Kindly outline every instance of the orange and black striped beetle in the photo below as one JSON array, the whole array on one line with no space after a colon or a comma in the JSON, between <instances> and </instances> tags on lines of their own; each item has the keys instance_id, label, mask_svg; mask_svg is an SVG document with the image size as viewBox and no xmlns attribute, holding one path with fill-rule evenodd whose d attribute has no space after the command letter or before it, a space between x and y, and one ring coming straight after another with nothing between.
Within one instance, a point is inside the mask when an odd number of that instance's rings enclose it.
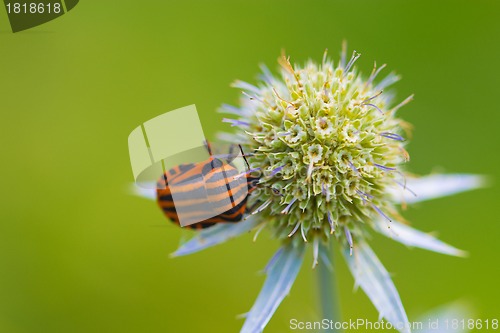
<instances>
[{"instance_id":1,"label":"orange and black striped beetle","mask_svg":"<svg viewBox=\"0 0 500 333\"><path fill-rule=\"evenodd\" d=\"M199 218L200 222L186 225L189 229L204 229L219 223L236 223L243 219L244 214L248 212L247 203L248 196L256 187L260 177L252 176L250 172L240 174L236 168L229 163L225 163L222 159L213 156L209 144L205 144L211 157L203 162L178 165L165 172L157 182L157 203L167 217L175 224L180 225L177 209L181 206L189 208L189 216L197 221L197 216L203 216L204 204L192 199L189 194L193 191L204 190L212 204L219 205L218 211L224 211L218 215L205 219ZM179 191L178 183L184 195L176 197L175 204L170 188L175 185ZM246 177L246 182L236 181L234 177ZM238 146L249 169L248 163L242 150L241 146ZM184 183L190 184L183 188ZM201 178L204 181L196 181ZM228 203L227 197L231 198Z\"/></svg>"}]
</instances>

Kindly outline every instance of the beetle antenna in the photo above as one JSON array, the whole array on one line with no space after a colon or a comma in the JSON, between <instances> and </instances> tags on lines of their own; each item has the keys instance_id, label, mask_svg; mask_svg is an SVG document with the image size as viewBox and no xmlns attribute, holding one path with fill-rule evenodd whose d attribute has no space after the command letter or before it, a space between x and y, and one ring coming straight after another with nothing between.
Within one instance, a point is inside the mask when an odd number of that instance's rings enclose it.
<instances>
[{"instance_id":1,"label":"beetle antenna","mask_svg":"<svg viewBox=\"0 0 500 333\"><path fill-rule=\"evenodd\" d=\"M209 142L206 140L204 140L204 144L210 156L212 156L212 152Z\"/></svg>"},{"instance_id":2,"label":"beetle antenna","mask_svg":"<svg viewBox=\"0 0 500 333\"><path fill-rule=\"evenodd\" d=\"M246 156L242 148L241 144L238 144L239 147L245 162L249 170L251 169L249 164L245 156Z\"/></svg>"}]
</instances>

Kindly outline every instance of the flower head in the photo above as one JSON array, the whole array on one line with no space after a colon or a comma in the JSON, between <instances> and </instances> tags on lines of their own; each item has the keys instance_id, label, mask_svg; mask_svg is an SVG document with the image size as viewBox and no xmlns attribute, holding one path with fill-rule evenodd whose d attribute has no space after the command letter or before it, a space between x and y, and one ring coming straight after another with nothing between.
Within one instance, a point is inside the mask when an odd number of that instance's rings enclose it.
<instances>
[{"instance_id":1,"label":"flower head","mask_svg":"<svg viewBox=\"0 0 500 333\"><path fill-rule=\"evenodd\" d=\"M411 99L395 107L386 93L382 90L397 79L393 73L377 84L375 80L380 71L376 67L368 78L363 77L353 65L360 55L355 52L348 63L334 63L325 56L321 64L310 61L303 66L292 66L288 58L280 57L281 72L278 78L266 71L260 82L256 86L236 81L235 86L243 89L244 95L239 111L240 117L233 122L240 124L241 133L232 138L253 154L248 159L252 167L261 169L260 190L251 196L251 201L266 204L260 216L273 230L275 237L283 241L295 243L310 242L318 246L319 241L326 242L332 236L345 246L352 248L354 240L362 238L366 225L382 216L386 221L386 228L390 228L391 214L397 211L389 189L398 183L405 184L405 178L400 166L408 160L403 134L408 128L406 123L397 118L396 110ZM279 189L272 193L266 189Z\"/></svg>"}]
</instances>

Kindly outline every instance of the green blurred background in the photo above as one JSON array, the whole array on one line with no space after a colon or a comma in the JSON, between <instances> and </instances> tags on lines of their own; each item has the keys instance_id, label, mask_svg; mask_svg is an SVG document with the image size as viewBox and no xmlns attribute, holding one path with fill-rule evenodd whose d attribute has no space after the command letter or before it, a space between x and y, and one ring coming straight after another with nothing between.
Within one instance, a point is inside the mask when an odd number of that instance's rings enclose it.
<instances>
[{"instance_id":1,"label":"green blurred background","mask_svg":"<svg viewBox=\"0 0 500 333\"><path fill-rule=\"evenodd\" d=\"M431 308L460 298L473 304L478 318L500 318L498 299L500 232L498 209L499 190L494 181L500 176L498 145L500 54L500 2L496 1L213 1L83 1L68 14L42 26L13 35L4 10L0 10L0 98L2 167L0 214L0 333L57 332L237 332L244 321L235 316L249 310L265 278L258 273L278 246L265 232L255 244L248 235L190 257L169 259L167 255L192 234L170 225L153 202L129 195L126 186L133 181L128 155L127 136L139 124L162 113L188 104L196 104L207 136L212 140L217 130L228 129L215 110L222 103L236 103L240 93L228 85L237 78L253 82L261 62L274 69L282 47L296 63L310 58L320 61L325 47L336 57L343 39L347 39L351 48L363 53L358 65L365 73L371 70L374 59L403 75L403 80L395 86L399 100L415 92L415 100L399 114L415 126L414 137L409 149L412 159L408 168L419 175L435 171L489 174L494 182L490 188L414 205L404 215L423 231L438 231L442 239L472 253L469 259L459 259L405 247L376 235L371 245L392 274L411 320ZM287 332L290 318L309 320L319 319L314 276L309 256L291 292L268 325L267 332ZM377 313L362 291L353 293L353 281L342 259L336 262L343 317L377 319Z\"/></svg>"}]
</instances>

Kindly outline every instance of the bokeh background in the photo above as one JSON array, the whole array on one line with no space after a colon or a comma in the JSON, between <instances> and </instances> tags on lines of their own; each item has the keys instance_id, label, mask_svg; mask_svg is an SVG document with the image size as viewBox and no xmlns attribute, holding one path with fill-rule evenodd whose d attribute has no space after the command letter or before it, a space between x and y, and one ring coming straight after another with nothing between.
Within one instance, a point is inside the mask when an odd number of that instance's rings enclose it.
<instances>
[{"instance_id":1,"label":"bokeh background","mask_svg":"<svg viewBox=\"0 0 500 333\"><path fill-rule=\"evenodd\" d=\"M207 137L213 139L217 131L229 128L215 111L222 102L235 103L241 93L228 85L237 78L253 82L261 62L274 69L282 48L286 49L293 62L321 59L325 47L336 58L343 38L362 55L357 64L367 74L375 61L399 72L404 79L395 86L399 100L415 92L415 100L399 114L415 126L409 170L419 174L434 172L464 172L490 175L491 187L416 205L405 212L407 218L423 231L438 231L442 239L470 252L469 259L454 258L405 247L376 235L371 245L392 274L411 320L433 307L459 299L469 302L475 309L477 318L500 318L498 299L500 229L498 205L499 153L500 1L422 1L222 1L83 1L67 15L28 31L12 34L3 8L0 12L0 113L1 120L0 255L0 332L12 333L65 332L237 332L244 321L235 316L249 310L265 278L259 272L279 245L264 232L255 244L248 235L189 257L170 259L167 255L192 234L170 224L153 202L129 195L126 188L133 180L128 156L127 136L137 125L166 111L194 103L198 109ZM289 319L318 320L315 272L310 270L309 256L292 290L268 326L266 332L288 332ZM377 319L377 313L361 290L353 294L353 281L342 259L337 261L337 272L343 319Z\"/></svg>"}]
</instances>

